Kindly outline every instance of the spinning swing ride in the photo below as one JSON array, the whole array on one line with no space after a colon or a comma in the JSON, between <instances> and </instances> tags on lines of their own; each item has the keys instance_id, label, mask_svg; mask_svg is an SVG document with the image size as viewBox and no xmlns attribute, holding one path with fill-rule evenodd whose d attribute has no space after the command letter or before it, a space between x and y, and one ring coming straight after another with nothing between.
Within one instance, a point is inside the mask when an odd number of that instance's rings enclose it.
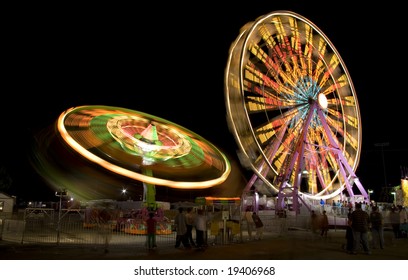
<instances>
[{"instance_id":1,"label":"spinning swing ride","mask_svg":"<svg viewBox=\"0 0 408 280\"><path fill-rule=\"evenodd\" d=\"M109 222L115 229L134 234L146 233L145 221L150 211L154 213L157 224L156 234L172 234L171 223L164 215L163 207L156 200L156 186L162 186L180 191L180 195L185 190L205 190L222 184L228 177L231 171L230 163L224 154L206 139L183 127L169 121L146 113L119 107L96 105L88 105L70 108L60 114L53 131L46 129L38 135L35 152L32 157L33 165L49 184L57 190L62 186L76 201L91 202L85 214L84 227L92 227L97 225L101 219ZM121 217L124 213L110 200L118 194L118 187L122 187L124 182L142 183L143 187L142 207L136 211L126 209L126 218Z\"/></svg>"},{"instance_id":2,"label":"spinning swing ride","mask_svg":"<svg viewBox=\"0 0 408 280\"><path fill-rule=\"evenodd\" d=\"M351 78L343 61L338 52L328 38L319 28L306 18L294 12L282 10L273 12L260 17L242 27L239 35L231 46L225 73L225 97L229 127L238 145L241 161L254 172L243 192L248 192L252 187L277 195L277 210L283 209L285 198L292 198L293 209L299 212L300 202L307 206L314 200L324 200L346 195L352 200L356 196L354 184L359 192L367 201L368 195L355 173L359 162L361 146L361 120L358 102Z\"/></svg>"},{"instance_id":3,"label":"spinning swing ride","mask_svg":"<svg viewBox=\"0 0 408 280\"><path fill-rule=\"evenodd\" d=\"M157 209L156 196L156 186L163 186L178 190L204 190L220 185L227 179L231 171L231 165L226 156L216 147L204 138L185 128L169 121L146 113L119 107L95 105L72 107L61 113L56 123L56 135L47 133L40 134L42 139L38 141L37 153L33 157L33 164L39 173L53 186L57 189L61 185L78 199L84 201L107 199L113 196L117 187L127 181L141 182L143 186L143 200L147 209L153 211ZM64 161L59 160L64 157Z\"/></svg>"}]
</instances>

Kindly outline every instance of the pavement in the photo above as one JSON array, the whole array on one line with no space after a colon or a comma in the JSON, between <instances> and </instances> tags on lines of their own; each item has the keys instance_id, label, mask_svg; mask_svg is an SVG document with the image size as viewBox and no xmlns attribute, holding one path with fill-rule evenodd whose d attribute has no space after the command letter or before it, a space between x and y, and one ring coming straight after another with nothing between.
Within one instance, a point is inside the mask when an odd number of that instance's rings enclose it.
<instances>
[{"instance_id":1,"label":"pavement","mask_svg":"<svg viewBox=\"0 0 408 280\"><path fill-rule=\"evenodd\" d=\"M330 229L327 238L323 238L319 235L306 230L289 230L284 236L266 236L261 240L246 240L242 242L226 244L211 244L205 249L179 249L169 245L150 251L142 247L134 248L127 246L110 246L107 251L102 247L71 245L54 245L22 244L0 241L0 260L136 260L140 259L147 260L408 260L408 238L394 239L391 231L385 231L385 249L372 249L372 255L367 255L360 251L357 255L348 254L343 248L345 241L345 229Z\"/></svg>"}]
</instances>

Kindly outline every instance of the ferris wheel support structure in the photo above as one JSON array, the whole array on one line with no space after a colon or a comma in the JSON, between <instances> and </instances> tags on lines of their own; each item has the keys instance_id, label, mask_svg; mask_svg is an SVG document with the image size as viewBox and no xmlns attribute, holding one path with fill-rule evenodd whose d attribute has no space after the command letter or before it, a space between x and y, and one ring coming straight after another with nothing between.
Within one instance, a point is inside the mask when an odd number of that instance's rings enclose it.
<instances>
[{"instance_id":1,"label":"ferris wheel support structure","mask_svg":"<svg viewBox=\"0 0 408 280\"><path fill-rule=\"evenodd\" d=\"M353 170L347 161L333 137L322 110L317 101L313 100L311 105L304 129L302 138L299 138L296 151L292 157L290 165L283 177L284 179L281 183L279 188L278 197L277 210L281 210L284 209L284 197L293 197L293 209L299 214L299 199L303 202L306 207L310 210L308 206L299 194L300 185L302 178L301 173L304 166L304 149L306 142L306 132L314 112L316 111L331 146L330 150L337 162L342 178L345 178L343 187L338 189L337 192L340 193L345 189L346 189L353 203L354 197L353 187L354 183L366 201L369 200L368 194L364 188ZM289 177L292 173L294 166L296 166L296 170L294 174L297 174L295 181L294 186L288 186ZM307 194L302 194L306 197L307 197Z\"/></svg>"},{"instance_id":2,"label":"ferris wheel support structure","mask_svg":"<svg viewBox=\"0 0 408 280\"><path fill-rule=\"evenodd\" d=\"M347 161L333 137L322 110L317 101L313 100L309 112L301 137L296 146L296 151L291 158L290 164L285 173L279 178L283 178L280 183L276 209L277 211L285 209L285 203L284 199L288 197L292 197L293 209L298 214L300 211L299 199L310 211L310 208L302 196L309 197L305 194L299 195L299 191L302 178L301 174L304 167L304 150L306 142L306 137L307 129L313 116L314 112L316 112L320 120L331 147L328 147L336 160L339 167L339 171L343 178L347 178L344 182L344 186L337 191L340 194L345 188L353 203L354 197L353 185L354 183L366 201L370 200L368 194L364 188L353 170ZM251 178L243 191L247 194L258 179L259 179L256 173ZM288 185L289 178L292 173L295 166L297 170L293 173L297 175L293 186ZM261 174L267 174L267 165L263 163L260 169ZM274 148L272 148L270 155L272 159L274 155ZM255 202L255 207L258 208L257 201Z\"/></svg>"}]
</instances>

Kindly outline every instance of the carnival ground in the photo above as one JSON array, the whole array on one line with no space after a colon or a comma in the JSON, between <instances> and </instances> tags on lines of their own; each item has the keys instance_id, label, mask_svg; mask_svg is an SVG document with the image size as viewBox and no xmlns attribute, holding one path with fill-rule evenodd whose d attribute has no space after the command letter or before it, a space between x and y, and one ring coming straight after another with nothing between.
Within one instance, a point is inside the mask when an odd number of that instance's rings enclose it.
<instances>
[{"instance_id":1,"label":"carnival ground","mask_svg":"<svg viewBox=\"0 0 408 280\"><path fill-rule=\"evenodd\" d=\"M106 251L104 246L46 245L40 245L20 244L12 242L0 241L0 259L5 260L135 260L139 259L150 260L408 260L408 238L394 239L392 231L385 230L385 249L372 249L372 255L367 255L360 251L357 255L348 254L343 248L345 241L345 229L330 229L327 238L323 238L318 234L302 229L291 229L284 235L270 235L266 234L262 240L247 240L247 235L243 235L242 241L233 243L212 244L210 240L209 245L206 249L177 249L170 245L159 246L154 250L150 251L142 247L122 246L110 246Z\"/></svg>"}]
</instances>

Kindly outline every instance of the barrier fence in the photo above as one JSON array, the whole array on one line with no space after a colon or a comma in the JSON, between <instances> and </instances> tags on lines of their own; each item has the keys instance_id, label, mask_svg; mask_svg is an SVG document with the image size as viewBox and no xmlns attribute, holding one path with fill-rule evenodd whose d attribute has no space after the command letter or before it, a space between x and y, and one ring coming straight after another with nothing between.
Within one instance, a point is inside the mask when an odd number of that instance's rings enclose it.
<instances>
[{"instance_id":1,"label":"barrier fence","mask_svg":"<svg viewBox=\"0 0 408 280\"><path fill-rule=\"evenodd\" d=\"M2 240L24 244L51 244L105 246L128 246L144 248L146 241L146 235L136 230L130 230L131 224L122 224L118 226L117 221L109 221L109 223L101 224L96 223L92 225L85 222L85 209L80 209L68 211L61 215L53 209L27 209L22 213L0 216L0 239ZM208 220L206 238L209 245L244 242L249 239L248 230L248 225L243 215L234 219L223 219L221 213L207 213ZM259 211L259 215L264 225L263 232L264 236L275 236L286 235L291 230L310 230L310 213L296 215L290 212L278 216L274 211ZM174 230L174 225L170 222L170 230L160 232L156 236L157 246L175 246L176 234ZM346 224L346 216L339 211L331 211L328 215L331 228L343 229ZM383 212L385 226L389 226L388 212ZM166 214L167 220L171 221L175 214L171 211ZM195 229L192 235L195 239Z\"/></svg>"}]
</instances>

